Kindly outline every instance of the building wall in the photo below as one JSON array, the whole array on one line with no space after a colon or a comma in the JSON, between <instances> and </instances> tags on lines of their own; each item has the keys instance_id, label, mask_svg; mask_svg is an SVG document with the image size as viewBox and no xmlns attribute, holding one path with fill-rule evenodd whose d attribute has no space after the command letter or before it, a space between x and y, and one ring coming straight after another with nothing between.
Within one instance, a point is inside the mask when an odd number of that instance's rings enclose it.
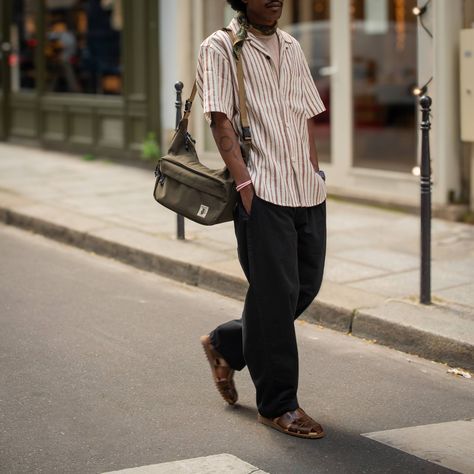
<instances>
[{"instance_id":1,"label":"building wall","mask_svg":"<svg viewBox=\"0 0 474 474\"><path fill-rule=\"evenodd\" d=\"M176 90L174 85L178 82L182 82L184 86L182 97L183 104L189 95L194 80L195 60L195 44L203 14L202 9L195 8L199 0L176 0L172 1L166 0L157 0L160 8L160 49L161 89L161 120L162 126L161 135L162 147L164 152L172 137L176 124Z\"/></svg>"},{"instance_id":2,"label":"building wall","mask_svg":"<svg viewBox=\"0 0 474 474\"><path fill-rule=\"evenodd\" d=\"M461 175L461 181L463 193L470 201L470 208L473 213L474 211L474 143L464 143L462 147L463 149L463 165ZM474 28L474 0L465 0L464 9L464 28ZM472 126L474 129L474 122Z\"/></svg>"},{"instance_id":3,"label":"building wall","mask_svg":"<svg viewBox=\"0 0 474 474\"><path fill-rule=\"evenodd\" d=\"M178 14L178 1L159 0L159 42L162 46L160 54L161 88L160 92L161 100L161 121L163 130L169 130L174 128L175 124L175 114L173 106L175 98L174 91L174 84L179 80L178 67L178 56L179 39L177 34L179 21ZM164 140L167 135L162 136Z\"/></svg>"},{"instance_id":4,"label":"building wall","mask_svg":"<svg viewBox=\"0 0 474 474\"><path fill-rule=\"evenodd\" d=\"M452 0L448 2L441 0L435 0L433 7L433 33L432 50L427 51L434 55L433 82L433 140L434 202L444 205L459 202L461 189L460 177L461 173L461 154L459 108L459 34L463 24L463 0Z\"/></svg>"}]
</instances>

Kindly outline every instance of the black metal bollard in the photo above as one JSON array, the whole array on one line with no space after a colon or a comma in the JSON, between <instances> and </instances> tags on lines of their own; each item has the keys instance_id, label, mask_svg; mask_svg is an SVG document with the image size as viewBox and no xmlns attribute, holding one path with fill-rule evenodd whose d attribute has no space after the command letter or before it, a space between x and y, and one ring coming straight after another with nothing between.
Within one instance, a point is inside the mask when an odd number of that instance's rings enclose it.
<instances>
[{"instance_id":1,"label":"black metal bollard","mask_svg":"<svg viewBox=\"0 0 474 474\"><path fill-rule=\"evenodd\" d=\"M428 305L431 304L431 216L432 211L431 202L431 194L432 190L431 173L430 138L429 136L431 127L430 115L432 100L429 96L423 96L420 100L422 115L421 129L422 135L420 180L421 200L421 267L420 290L420 303Z\"/></svg>"},{"instance_id":2,"label":"black metal bollard","mask_svg":"<svg viewBox=\"0 0 474 474\"><path fill-rule=\"evenodd\" d=\"M176 131L178 128L180 122L182 118L182 91L184 86L182 82L175 83L176 96L176 100L175 104L176 108ZM185 222L184 217L178 214L177 217L177 240L185 240Z\"/></svg>"}]
</instances>

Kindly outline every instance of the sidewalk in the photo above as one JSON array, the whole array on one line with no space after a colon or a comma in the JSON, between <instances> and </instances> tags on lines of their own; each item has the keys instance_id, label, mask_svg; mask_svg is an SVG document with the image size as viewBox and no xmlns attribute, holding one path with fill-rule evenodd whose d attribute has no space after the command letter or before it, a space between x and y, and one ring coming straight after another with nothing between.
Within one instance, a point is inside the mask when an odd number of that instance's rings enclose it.
<instances>
[{"instance_id":1,"label":"sidewalk","mask_svg":"<svg viewBox=\"0 0 474 474\"><path fill-rule=\"evenodd\" d=\"M474 227L433 219L432 271L433 305L428 308L417 304L419 281L419 220L417 216L328 200L328 248L324 283L317 300L304 314L303 319L431 359L474 371ZM134 266L243 300L247 286L238 262L232 222L208 228L186 221L187 240L183 242L175 240L176 216L156 203L152 196L154 177L152 172L101 161L88 162L72 156L15 145L0 144L0 221L36 232L72 245L126 262Z\"/></svg>"}]
</instances>

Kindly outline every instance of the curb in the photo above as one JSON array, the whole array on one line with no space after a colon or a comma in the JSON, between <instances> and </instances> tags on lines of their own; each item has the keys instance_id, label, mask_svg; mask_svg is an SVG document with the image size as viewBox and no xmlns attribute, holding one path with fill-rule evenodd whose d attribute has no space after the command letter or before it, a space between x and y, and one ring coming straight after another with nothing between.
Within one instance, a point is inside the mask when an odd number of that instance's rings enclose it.
<instances>
[{"instance_id":1,"label":"curb","mask_svg":"<svg viewBox=\"0 0 474 474\"><path fill-rule=\"evenodd\" d=\"M458 367L474 372L474 345L439 335L410 326L394 323L365 313L361 311L355 311L352 328L352 336L373 340L375 343L391 347L406 353L419 355L423 358L447 364L451 366Z\"/></svg>"},{"instance_id":2,"label":"curb","mask_svg":"<svg viewBox=\"0 0 474 474\"><path fill-rule=\"evenodd\" d=\"M248 284L244 280L197 265L183 262L108 240L9 209L0 206L0 222L12 226L38 234L56 241L107 257L111 258L139 269L239 300L244 300ZM474 371L474 361L472 356L474 349L472 345L415 328L392 322L366 314L361 310L353 310L319 301L314 301L301 317L302 320L361 338L369 339L383 345L431 360Z\"/></svg>"}]
</instances>

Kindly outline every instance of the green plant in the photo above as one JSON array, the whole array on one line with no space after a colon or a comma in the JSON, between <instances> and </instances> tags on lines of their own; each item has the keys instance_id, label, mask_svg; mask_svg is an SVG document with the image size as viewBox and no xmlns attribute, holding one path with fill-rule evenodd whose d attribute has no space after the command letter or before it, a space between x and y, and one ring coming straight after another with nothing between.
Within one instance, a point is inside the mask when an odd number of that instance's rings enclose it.
<instances>
[{"instance_id":1,"label":"green plant","mask_svg":"<svg viewBox=\"0 0 474 474\"><path fill-rule=\"evenodd\" d=\"M83 155L82 158L85 161L92 161L96 159L95 155L91 153L87 153Z\"/></svg>"},{"instance_id":2,"label":"green plant","mask_svg":"<svg viewBox=\"0 0 474 474\"><path fill-rule=\"evenodd\" d=\"M474 211L466 211L461 217L459 220L461 222L469 224L474 225Z\"/></svg>"},{"instance_id":3,"label":"green plant","mask_svg":"<svg viewBox=\"0 0 474 474\"><path fill-rule=\"evenodd\" d=\"M156 134L153 132L149 132L146 138L143 142L142 147L142 153L141 157L145 160L154 160L160 158L160 149L159 145L157 141Z\"/></svg>"}]
</instances>

